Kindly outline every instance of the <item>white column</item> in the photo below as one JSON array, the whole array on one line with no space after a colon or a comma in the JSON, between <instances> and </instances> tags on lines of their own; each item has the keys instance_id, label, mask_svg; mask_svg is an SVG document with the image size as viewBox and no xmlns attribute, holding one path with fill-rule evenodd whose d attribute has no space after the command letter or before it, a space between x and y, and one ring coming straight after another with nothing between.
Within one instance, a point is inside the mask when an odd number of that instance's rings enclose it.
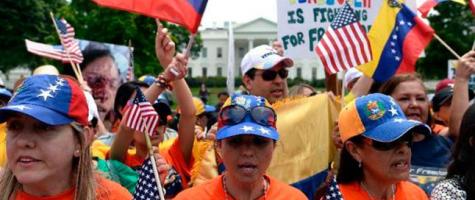
<instances>
[{"instance_id":1,"label":"white column","mask_svg":"<svg viewBox=\"0 0 475 200\"><path fill-rule=\"evenodd\" d=\"M253 45L254 41L253 39L249 39L248 44L248 50L250 50L254 47L254 43Z\"/></svg>"}]
</instances>

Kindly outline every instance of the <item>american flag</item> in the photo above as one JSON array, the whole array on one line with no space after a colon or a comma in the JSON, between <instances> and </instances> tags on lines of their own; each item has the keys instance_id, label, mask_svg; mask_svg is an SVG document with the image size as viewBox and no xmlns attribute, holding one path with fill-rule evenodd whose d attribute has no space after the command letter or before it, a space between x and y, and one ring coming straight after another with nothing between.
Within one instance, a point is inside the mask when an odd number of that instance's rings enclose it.
<instances>
[{"instance_id":1,"label":"american flag","mask_svg":"<svg viewBox=\"0 0 475 200\"><path fill-rule=\"evenodd\" d=\"M135 187L134 198L134 200L159 199L159 194L153 170L152 162L150 158L145 161L140 170L140 173L139 178Z\"/></svg>"},{"instance_id":2,"label":"american flag","mask_svg":"<svg viewBox=\"0 0 475 200\"><path fill-rule=\"evenodd\" d=\"M152 135L153 135L159 123L159 117L157 113L153 107L150 102L148 102L143 94L138 87L136 90L136 96L133 101L131 106L129 105L125 115L126 117L126 126L135 130Z\"/></svg>"},{"instance_id":3,"label":"american flag","mask_svg":"<svg viewBox=\"0 0 475 200\"><path fill-rule=\"evenodd\" d=\"M61 45L52 45L35 42L25 39L25 43L27 48L27 51L40 56L49 58L57 60L59 60L65 63L69 63L69 60L64 49ZM71 55L71 58L76 59L78 58L74 55Z\"/></svg>"},{"instance_id":4,"label":"american flag","mask_svg":"<svg viewBox=\"0 0 475 200\"><path fill-rule=\"evenodd\" d=\"M320 58L328 74L332 74L363 64L372 60L372 54L370 44L365 31L357 19L351 6L346 2L345 5L340 11L316 47L316 53Z\"/></svg>"},{"instance_id":5,"label":"american flag","mask_svg":"<svg viewBox=\"0 0 475 200\"><path fill-rule=\"evenodd\" d=\"M343 200L343 198L340 190L337 183L336 178L334 175L329 185L328 186L325 196L325 199L328 200Z\"/></svg>"},{"instance_id":6,"label":"american flag","mask_svg":"<svg viewBox=\"0 0 475 200\"><path fill-rule=\"evenodd\" d=\"M67 57L69 56L74 63L79 64L83 61L83 56L80 49L79 44L79 42L74 38L75 34L74 29L65 19L55 19L55 22L59 32L60 38L64 47L65 52Z\"/></svg>"}]
</instances>

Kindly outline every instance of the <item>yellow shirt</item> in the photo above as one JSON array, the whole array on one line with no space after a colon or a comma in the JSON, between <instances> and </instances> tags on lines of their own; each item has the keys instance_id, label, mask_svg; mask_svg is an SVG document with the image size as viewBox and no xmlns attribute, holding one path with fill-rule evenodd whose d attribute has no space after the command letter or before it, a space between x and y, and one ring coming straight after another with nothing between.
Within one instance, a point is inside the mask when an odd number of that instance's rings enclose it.
<instances>
[{"instance_id":1,"label":"yellow shirt","mask_svg":"<svg viewBox=\"0 0 475 200\"><path fill-rule=\"evenodd\" d=\"M2 123L1 125L0 123L0 167L6 166L5 165L7 161L6 150L6 123Z\"/></svg>"}]
</instances>

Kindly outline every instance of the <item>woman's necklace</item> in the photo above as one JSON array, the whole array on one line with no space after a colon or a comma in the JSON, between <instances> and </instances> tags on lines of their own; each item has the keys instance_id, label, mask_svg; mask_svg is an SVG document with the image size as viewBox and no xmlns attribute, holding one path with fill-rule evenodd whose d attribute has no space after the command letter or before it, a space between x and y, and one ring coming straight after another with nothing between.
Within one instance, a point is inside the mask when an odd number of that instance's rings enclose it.
<instances>
[{"instance_id":1,"label":"woman's necklace","mask_svg":"<svg viewBox=\"0 0 475 200\"><path fill-rule=\"evenodd\" d=\"M365 191L368 195L371 200L375 200L375 198L373 197L377 196L372 194L362 180L360 183L361 186ZM392 197L391 200L394 200L395 198L395 186L393 183L391 186Z\"/></svg>"},{"instance_id":2,"label":"woman's necklace","mask_svg":"<svg viewBox=\"0 0 475 200\"><path fill-rule=\"evenodd\" d=\"M224 174L222 177L223 186L225 195L225 200L229 200L228 196L231 196L233 200L234 199L231 194L229 194L226 183L226 177ZM263 187L264 200L267 199L267 195L269 184L266 178L264 176L264 189Z\"/></svg>"}]
</instances>

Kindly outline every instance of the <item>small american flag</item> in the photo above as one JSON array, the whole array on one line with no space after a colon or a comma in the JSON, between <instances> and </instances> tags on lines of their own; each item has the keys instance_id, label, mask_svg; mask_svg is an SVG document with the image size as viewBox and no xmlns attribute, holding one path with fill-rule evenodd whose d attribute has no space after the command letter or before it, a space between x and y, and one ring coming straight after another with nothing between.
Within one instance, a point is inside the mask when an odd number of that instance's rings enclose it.
<instances>
[{"instance_id":1,"label":"small american flag","mask_svg":"<svg viewBox=\"0 0 475 200\"><path fill-rule=\"evenodd\" d=\"M49 58L57 60L59 60L65 63L69 63L69 60L65 52L63 47L60 45L52 45L35 42L25 39L25 43L27 48L27 51L40 56ZM74 59L80 59L75 55L71 55L70 57Z\"/></svg>"},{"instance_id":2,"label":"small american flag","mask_svg":"<svg viewBox=\"0 0 475 200\"><path fill-rule=\"evenodd\" d=\"M331 181L328 186L325 196L325 200L343 200L343 198L340 190L337 183L336 178L334 175Z\"/></svg>"},{"instance_id":3,"label":"small american flag","mask_svg":"<svg viewBox=\"0 0 475 200\"><path fill-rule=\"evenodd\" d=\"M140 170L140 173L139 178L135 187L134 198L134 200L159 199L159 194L153 170L152 162L150 158L145 161Z\"/></svg>"},{"instance_id":4,"label":"small american flag","mask_svg":"<svg viewBox=\"0 0 475 200\"><path fill-rule=\"evenodd\" d=\"M65 19L55 19L55 22L59 32L60 38L64 47L65 52L67 57L69 53L69 56L74 63L79 64L83 61L83 56L80 49L79 44L79 42L74 38L75 34L74 29Z\"/></svg>"},{"instance_id":5,"label":"small american flag","mask_svg":"<svg viewBox=\"0 0 475 200\"><path fill-rule=\"evenodd\" d=\"M333 74L368 62L373 59L369 41L365 31L357 19L351 6L346 2L345 5L340 11L333 22L331 23L330 27L316 46L316 53L320 58L328 74Z\"/></svg>"},{"instance_id":6,"label":"small american flag","mask_svg":"<svg viewBox=\"0 0 475 200\"><path fill-rule=\"evenodd\" d=\"M152 135L153 135L158 125L159 117L157 113L154 109L152 105L148 102L143 94L138 87L136 90L136 95L131 105L129 105L125 115L126 117L126 126L135 130Z\"/></svg>"}]
</instances>

